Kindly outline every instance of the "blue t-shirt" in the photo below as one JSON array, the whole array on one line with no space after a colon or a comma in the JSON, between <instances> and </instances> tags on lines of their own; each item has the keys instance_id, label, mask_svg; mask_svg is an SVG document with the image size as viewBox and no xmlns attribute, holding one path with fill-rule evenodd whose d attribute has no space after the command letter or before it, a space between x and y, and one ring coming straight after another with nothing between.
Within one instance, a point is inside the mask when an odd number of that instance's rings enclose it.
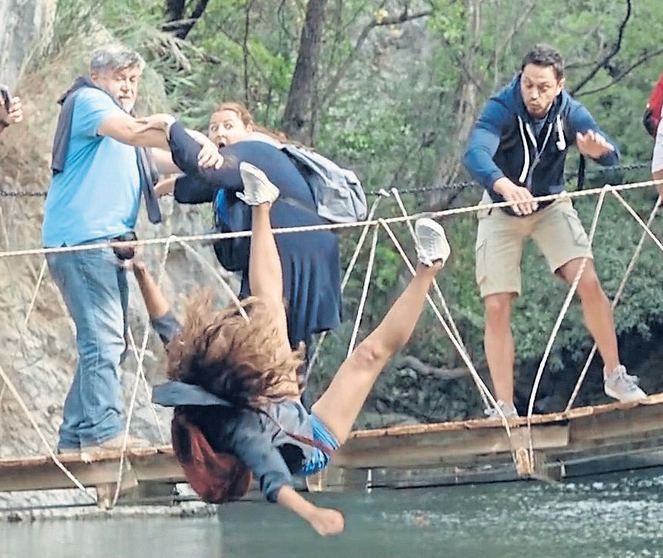
<instances>
[{"instance_id":1,"label":"blue t-shirt","mask_svg":"<svg viewBox=\"0 0 663 558\"><path fill-rule=\"evenodd\" d=\"M53 177L47 195L42 233L42 242L45 247L80 244L91 240L110 238L126 233L135 227L140 204L140 181L136 151L134 147L97 134L97 130L103 121L109 117L123 112L108 95L98 89L84 88L76 93L72 118L71 135L66 154L64 170Z\"/></svg>"}]
</instances>

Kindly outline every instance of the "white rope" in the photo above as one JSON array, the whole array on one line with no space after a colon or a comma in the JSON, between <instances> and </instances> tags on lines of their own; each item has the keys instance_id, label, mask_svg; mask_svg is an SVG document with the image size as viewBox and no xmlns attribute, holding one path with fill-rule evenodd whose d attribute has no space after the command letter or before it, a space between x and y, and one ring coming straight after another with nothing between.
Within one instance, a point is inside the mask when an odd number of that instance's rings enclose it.
<instances>
[{"instance_id":1,"label":"white rope","mask_svg":"<svg viewBox=\"0 0 663 558\"><path fill-rule=\"evenodd\" d=\"M130 428L136 403L138 390L142 378L147 392L149 405L151 406L152 410L162 442L166 442L161 429L158 416L150 397L150 390L146 379L143 364L150 330L149 315L144 332L140 352L137 349L132 329L129 327L127 331L133 354L137 361L136 377L134 383L125 425L120 458L118 473L114 495L111 505L111 508L115 506L119 498L121 487ZM165 272L165 268L171 245L171 238L169 238L165 246L156 281L158 287L161 283Z\"/></svg>"},{"instance_id":2,"label":"white rope","mask_svg":"<svg viewBox=\"0 0 663 558\"><path fill-rule=\"evenodd\" d=\"M51 447L43 432L32 415L26 404L9 378L0 365L0 375L2 376L3 384L0 394L0 403L8 388L34 428L37 434L47 449L47 453L53 461L73 483L76 487L84 493L86 497L96 501L89 493L83 485L67 467L63 465ZM46 266L45 259L41 267L28 310L24 319L23 326L23 331L27 327L32 311L34 307L37 295L44 278ZM23 333L21 333L21 339L23 339Z\"/></svg>"},{"instance_id":3,"label":"white rope","mask_svg":"<svg viewBox=\"0 0 663 558\"><path fill-rule=\"evenodd\" d=\"M165 244L170 237L160 237L158 238L132 241L92 244L62 247L17 250L0 252L0 259L11 257L53 253L76 252L112 247L133 247L151 245ZM454 215L473 213L486 209L510 207L522 202L501 202L488 205L476 205L433 212L427 211L412 215L408 217L395 217L383 219L388 224L410 221L425 216L432 218L439 218ZM273 234L281 234L327 230L327 231L357 228L380 224L374 219L370 221L365 221L278 228L273 230ZM209 233L174 237L179 241L193 242L250 237L251 230L227 233ZM571 198L585 197L601 193L601 188L571 192L565 192L537 197L537 202L553 201L563 196ZM617 191L637 189L659 184L663 184L663 180L658 180L611 186L613 190Z\"/></svg>"},{"instance_id":4,"label":"white rope","mask_svg":"<svg viewBox=\"0 0 663 558\"><path fill-rule=\"evenodd\" d=\"M663 252L663 245L659 239L654 234L637 213L624 199L617 191L611 192L615 195L620 202L643 229L646 235L650 237L658 248Z\"/></svg>"},{"instance_id":5,"label":"white rope","mask_svg":"<svg viewBox=\"0 0 663 558\"><path fill-rule=\"evenodd\" d=\"M55 464L87 498L96 503L96 500L86 489L70 470L61 462L51 447L46 437L34 418L20 394L2 367L0 365L0 376L4 383L11 393L32 425L37 434L46 448L48 456L52 459Z\"/></svg>"},{"instance_id":6,"label":"white rope","mask_svg":"<svg viewBox=\"0 0 663 558\"><path fill-rule=\"evenodd\" d=\"M23 326L24 330L28 325L29 319L34 308L37 296L42 283L47 265L45 258L42 263L36 285L32 295L30 303L24 321Z\"/></svg>"},{"instance_id":7,"label":"white rope","mask_svg":"<svg viewBox=\"0 0 663 558\"><path fill-rule=\"evenodd\" d=\"M195 257L215 275L230 298L237 308L241 316L248 322L249 318L246 312L242 306L241 302L226 280L216 267L211 265L207 260L185 241L177 237L173 237L174 241L181 245Z\"/></svg>"},{"instance_id":8,"label":"white rope","mask_svg":"<svg viewBox=\"0 0 663 558\"><path fill-rule=\"evenodd\" d=\"M24 319L23 325L23 329L20 334L21 345L25 351L25 342L23 332L27 327L31 314L35 304L36 298L44 277L46 266L46 260L42 264L38 278L31 299L28 310ZM0 387L0 404L3 398L6 391L6 386L4 383L1 389Z\"/></svg>"},{"instance_id":9,"label":"white rope","mask_svg":"<svg viewBox=\"0 0 663 558\"><path fill-rule=\"evenodd\" d=\"M457 328L450 311L446 303L446 301L440 289L437 279L435 279L433 283L434 290L439 298L443 310L448 320L449 324L459 343L463 344L462 338ZM403 216L405 217L409 217L408 213L397 189L393 188L391 191L394 196ZM411 220L406 221L408 229L415 245L417 242L416 234Z\"/></svg>"},{"instance_id":10,"label":"white rope","mask_svg":"<svg viewBox=\"0 0 663 558\"><path fill-rule=\"evenodd\" d=\"M570 287L550 336L536 374L528 405L527 416L527 422L529 446L530 463L534 463L534 455L531 419L535 400L545 367L563 320L567 313L585 269L587 263L591 258L591 249L597 226L599 217L607 191L612 187L607 184L602 190L596 205L588 239L587 255L583 258Z\"/></svg>"},{"instance_id":11,"label":"white rope","mask_svg":"<svg viewBox=\"0 0 663 558\"><path fill-rule=\"evenodd\" d=\"M614 310L619 302L624 291L628 280L633 270L642 250L647 233L643 232L638 243L621 282L614 296L611 307ZM578 395L587 373L597 350L597 345L595 342L586 360L583 368L566 407L564 412L568 412L572 407ZM653 221L661 204L661 198L659 195L649 217L646 225L649 229Z\"/></svg>"},{"instance_id":12,"label":"white rope","mask_svg":"<svg viewBox=\"0 0 663 558\"><path fill-rule=\"evenodd\" d=\"M459 331L452 316L443 294L439 286L437 279L433 280L433 288L441 304L444 313L447 319L451 330L465 353L467 353L467 349L465 346ZM394 187L391 191L395 198L402 212L403 216L407 217L409 216L398 191ZM415 231L411 221L407 220L407 225L413 240L416 246L417 240ZM482 399L485 409L489 410L491 407L483 391L479 388L479 393ZM408 266L411 272L415 271L408 257Z\"/></svg>"},{"instance_id":13,"label":"white rope","mask_svg":"<svg viewBox=\"0 0 663 558\"><path fill-rule=\"evenodd\" d=\"M365 225L362 230L359 240L349 263L346 269L341 285L341 296L343 294L356 263L371 225ZM305 378L309 378L314 365L317 361L323 344L329 332L325 331L319 335L313 355L308 364ZM382 194L375 199L370 209L367 220L372 221L379 204L385 194Z\"/></svg>"},{"instance_id":14,"label":"white rope","mask_svg":"<svg viewBox=\"0 0 663 558\"><path fill-rule=\"evenodd\" d=\"M369 227L375 226L371 260L374 260L377 237L377 225L383 226L403 256L402 248L388 226L389 223L409 222L423 215L436 218L471 213L489 207L496 208L513 206L518 202L503 202L485 206L473 206L450 209L432 213L428 212L407 216L375 220L373 214L364 222L281 228L273 230L274 234L279 234L323 230L335 230L362 227L364 239ZM663 252L663 245L617 191L628 190L647 187L663 183L658 180L612 186L575 192L551 195L537 198L540 202L551 201L563 196L574 198L600 194L597 211L604 198L606 187L610 190L644 229L644 234L649 236ZM90 499L95 500L80 482L59 460L49 445L45 436L4 370L0 366L0 372L3 382L0 399L7 389L12 393L32 424L54 462L74 484L78 488ZM251 235L251 230L233 233L217 233L150 239L131 242L113 243L123 246L138 246L164 244L168 247L172 241L177 242L200 258L199 254L185 243L188 242L247 237ZM511 434L506 418L474 368L468 356L459 343L460 339L456 327L453 333L431 299L428 295L428 301L453 344L465 362L480 390L492 403L500 415L510 440ZM7 251L0 252L0 258L93 250L108 246L108 242L103 244ZM119 475L113 504L115 504L119 493L124 458L130 422L129 418L125 431ZM531 425L530 420L535 394L533 392L528 411L528 427L530 431L530 449L532 452ZM236 304L240 302L217 270L213 271L219 277ZM27 323L36 301L37 291L35 290L24 323ZM130 411L133 411L138 382L138 377L134 386ZM584 261L571 289L575 289L586 260ZM37 289L43 280L45 267L42 265L38 281ZM590 237L590 247L595 229L594 222ZM9 243L9 238L5 227L6 242ZM142 358L138 365L142 371ZM245 312L241 309L242 315L247 319ZM132 340L133 350L137 350ZM356 330L353 335L356 340ZM202 260L210 267L207 261ZM143 372L142 378L146 381ZM543 357L548 358L549 353Z\"/></svg>"},{"instance_id":15,"label":"white rope","mask_svg":"<svg viewBox=\"0 0 663 558\"><path fill-rule=\"evenodd\" d=\"M4 212L1 203L0 206L0 230L2 231L5 241L4 243L7 248L9 248L10 242L8 231L5 220L4 216Z\"/></svg>"},{"instance_id":16,"label":"white rope","mask_svg":"<svg viewBox=\"0 0 663 558\"><path fill-rule=\"evenodd\" d=\"M375 226L373 231L373 235L366 272L363 285L361 297L359 302L357 314L347 353L347 358L349 358L354 350L358 333L362 318L370 284L375 257L378 237L379 228Z\"/></svg>"},{"instance_id":17,"label":"white rope","mask_svg":"<svg viewBox=\"0 0 663 558\"><path fill-rule=\"evenodd\" d=\"M469 356L452 333L448 325L430 295L426 295L426 300L451 341L463 361L467 367L481 394L481 391L491 404L497 411L501 418L510 440L511 434L507 419L502 410L497 404L494 398L476 370ZM403 249L402 246L389 226L385 221L380 222L387 232L398 252L413 276L416 271Z\"/></svg>"}]
</instances>

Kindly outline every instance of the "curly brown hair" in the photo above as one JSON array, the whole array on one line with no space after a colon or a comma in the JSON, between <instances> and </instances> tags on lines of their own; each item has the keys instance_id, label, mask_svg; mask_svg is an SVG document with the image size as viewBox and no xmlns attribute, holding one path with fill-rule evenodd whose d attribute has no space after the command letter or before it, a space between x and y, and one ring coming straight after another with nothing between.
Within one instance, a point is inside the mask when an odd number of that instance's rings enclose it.
<instances>
[{"instance_id":1,"label":"curly brown hair","mask_svg":"<svg viewBox=\"0 0 663 558\"><path fill-rule=\"evenodd\" d=\"M185 324L181 333L167 345L167 377L199 386L238 407L259 408L269 401L278 401L291 397L299 397L300 387L292 380L303 365L303 348L294 351L284 347L276 326L264 303L258 297L249 297L241 302L241 306L249 317L248 322L235 305L219 311L212 308L211 292L203 291L193 296L187 305Z\"/></svg>"}]
</instances>

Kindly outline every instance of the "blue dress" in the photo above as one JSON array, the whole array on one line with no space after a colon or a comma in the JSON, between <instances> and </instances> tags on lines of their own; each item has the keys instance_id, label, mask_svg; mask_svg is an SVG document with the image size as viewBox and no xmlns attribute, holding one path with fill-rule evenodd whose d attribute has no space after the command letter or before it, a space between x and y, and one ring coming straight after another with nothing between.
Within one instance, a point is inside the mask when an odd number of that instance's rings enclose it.
<instances>
[{"instance_id":1,"label":"blue dress","mask_svg":"<svg viewBox=\"0 0 663 558\"><path fill-rule=\"evenodd\" d=\"M171 127L170 145L174 163L187 174L176 180L175 197L179 203L196 203L213 202L219 190L223 190L222 209L223 231L243 231L251 229L251 208L236 197L236 192L244 189L238 167L240 162L248 162L261 169L273 184L279 188L281 194L271 209L271 221L274 228L323 224L327 222L316 213L314 200L308 185L286 154L276 147L261 141L242 141L219 149L225 160L221 169L199 169L197 161L200 145L189 136L178 122ZM340 262L338 237L332 231L311 231L313 232L279 234L275 236L283 270L283 280L289 339L292 347L297 347L301 341L310 346L311 335L338 327L341 321ZM241 297L249 296L248 265L250 238L232 241L233 259L237 262L236 270L242 273Z\"/></svg>"}]
</instances>

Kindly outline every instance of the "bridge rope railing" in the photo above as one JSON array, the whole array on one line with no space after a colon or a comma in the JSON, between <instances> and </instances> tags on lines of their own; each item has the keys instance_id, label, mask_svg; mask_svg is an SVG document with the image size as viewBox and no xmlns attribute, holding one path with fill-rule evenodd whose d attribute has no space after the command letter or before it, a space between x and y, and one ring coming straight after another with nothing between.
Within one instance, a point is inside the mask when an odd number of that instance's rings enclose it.
<instances>
[{"instance_id":1,"label":"bridge rope railing","mask_svg":"<svg viewBox=\"0 0 663 558\"><path fill-rule=\"evenodd\" d=\"M78 252L101 249L109 246L126 247L152 246L167 243L170 236L119 242L104 242L83 245L25 249L0 251L0 259L56 253ZM513 206L523 202L510 202L506 201L487 204L466 206L435 211L423 211L405 216L380 219L388 224L403 223L415 220L423 216L439 219L452 216L469 214L488 209L505 208ZM285 234L303 232L326 231L346 231L358 228L378 225L378 221L374 217L372 220L344 223L335 223L277 228L273 229L274 234ZM204 242L251 237L251 230L234 232L216 232L176 236L179 241L188 242ZM571 192L565 192L536 197L537 202L553 201L561 197L567 197L572 199L587 197L600 194L604 187ZM610 186L614 191L626 191L648 187L663 183L663 181L646 181Z\"/></svg>"},{"instance_id":2,"label":"bridge rope railing","mask_svg":"<svg viewBox=\"0 0 663 558\"><path fill-rule=\"evenodd\" d=\"M534 405L544 370L563 321L570 307L587 264L592 256L592 247L600 214L602 209L606 194L610 186L606 185L602 190L599 196L595 209L588 237L588 245L586 255L582 258L571 284L550 335L536 373L527 408L527 419L528 439L530 463L534 463L534 456L532 426L531 422L533 413Z\"/></svg>"},{"instance_id":3,"label":"bridge rope railing","mask_svg":"<svg viewBox=\"0 0 663 558\"><path fill-rule=\"evenodd\" d=\"M456 181L437 184L413 186L415 187L396 188L402 194L422 194L436 192L458 192L467 189L484 189L481 184L473 180L467 180L463 181ZM611 174L622 173L644 170L649 171L651 167L651 160L645 161L637 161L605 167L596 168L585 172L584 177L588 179L606 176ZM28 190L12 190L0 189L0 198L28 199L33 198L46 197L47 191L40 190L36 191ZM570 183L577 178L577 172L567 172L564 176L565 183ZM383 195L384 189L366 191L367 196L372 196L379 197Z\"/></svg>"},{"instance_id":4,"label":"bridge rope railing","mask_svg":"<svg viewBox=\"0 0 663 558\"><path fill-rule=\"evenodd\" d=\"M356 223L321 225L275 229L275 234L281 234L320 230L346 230L359 227L363 229L360 245L364 242L369 229L373 229L371 248L362 295L349 350L354 346L365 305L374 260L379 227L385 230L412 273L414 268L390 227L391 224L406 223L412 235L411 221L422 215L438 218L467 214L491 207L496 208L513 206L516 202L505 202L479 206L470 206L408 215L398 191L392 191L392 196L397 202L402 213L401 217L375 218L375 213L380 197L374 203L367 221ZM661 203L658 199L647 225L623 198L619 192L657 185L661 181L644 181L566 193L540 197L537 201L552 201L561 197L575 198L599 195L590 233L590 249L605 196L609 192L616 197L645 231L643 235L651 237L663 252L663 246L649 228L656 210ZM485 405L489 404L498 410L510 441L511 439L509 423L473 365L438 286L434 290L446 308L447 321L428 294L428 301L445 332L466 365L479 390ZM192 242L244 237L250 236L250 230L236 233L212 233L151 239L120 243L121 245L142 246L166 244L159 271L159 282L163 276L170 247L174 241L201 257L188 243ZM533 404L548 356L562 321L569 307L583 270L582 265L571 286L552 332L538 371L528 407L528 431L531 455L533 451L531 424ZM131 343L138 362L121 455L121 461L113 504L117 503L121 485L124 459L129 430L141 376L147 387L143 366L149 326L148 320L140 351ZM48 444L47 440L18 391L5 371L0 367L0 376L3 381L3 389L9 389L46 446L50 457L75 486L91 497L85 488L61 462ZM70 252L108 247L108 242L96 245L18 250L7 250L0 252L0 259L57 252ZM26 325L34 306L37 290L43 281L46 266L42 265L25 321ZM221 274L214 270L234 302L239 306L239 301ZM357 249L343 279L346 284L359 255Z\"/></svg>"}]
</instances>

